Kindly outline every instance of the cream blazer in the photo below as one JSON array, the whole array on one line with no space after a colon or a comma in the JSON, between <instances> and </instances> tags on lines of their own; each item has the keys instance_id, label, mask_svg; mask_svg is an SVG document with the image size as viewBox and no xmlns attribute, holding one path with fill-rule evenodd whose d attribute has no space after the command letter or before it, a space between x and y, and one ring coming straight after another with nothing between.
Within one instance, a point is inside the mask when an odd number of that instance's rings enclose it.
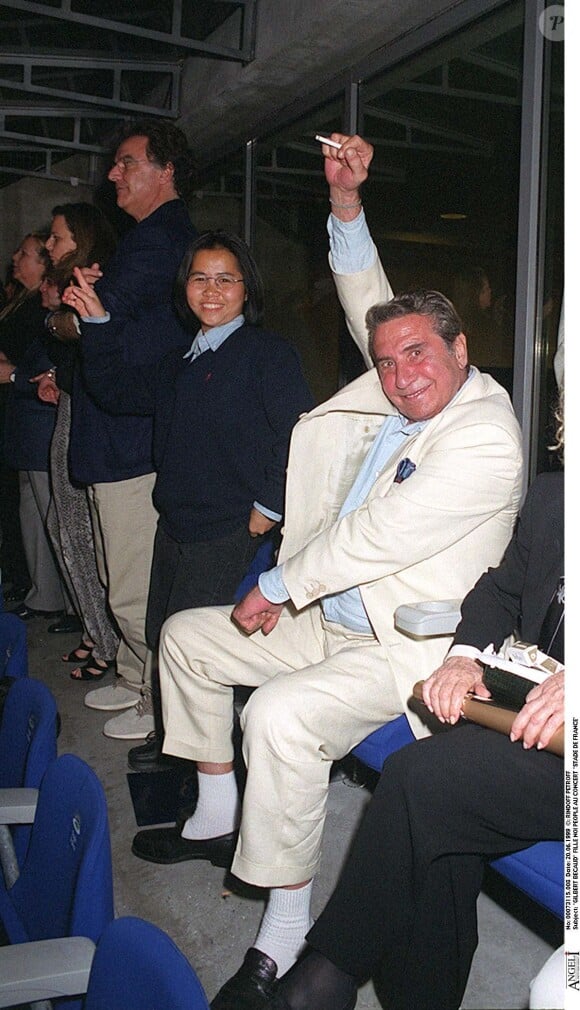
<instances>
[{"instance_id":1,"label":"cream blazer","mask_svg":"<svg viewBox=\"0 0 580 1010\"><path fill-rule=\"evenodd\" d=\"M428 676L440 664L450 645L451 637L415 640L395 630L393 615L398 605L433 599L463 598L484 570L499 563L512 532L521 496L522 464L521 433L507 393L494 379L476 370L451 404L427 423L421 433L409 437L386 464L364 504L339 521L339 511L385 416L397 413L383 393L376 371L372 369L299 420L293 432L289 457L284 532L279 562L284 564L283 578L292 601L298 611L328 594L359 586L369 620L379 641L385 647L404 711L415 681ZM356 320L364 320L364 311L358 307L360 289L371 299L373 290L390 291L379 261L369 272L340 277L339 292L359 346L367 340ZM407 456L417 466L412 475L400 484L393 483L398 463ZM418 736L428 732L417 716L406 711Z\"/></svg>"}]
</instances>

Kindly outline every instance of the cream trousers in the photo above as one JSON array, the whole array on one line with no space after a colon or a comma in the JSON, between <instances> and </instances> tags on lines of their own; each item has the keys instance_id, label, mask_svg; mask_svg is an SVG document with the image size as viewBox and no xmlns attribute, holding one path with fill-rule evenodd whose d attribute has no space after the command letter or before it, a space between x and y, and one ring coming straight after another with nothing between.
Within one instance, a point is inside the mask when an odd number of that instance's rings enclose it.
<instances>
[{"instance_id":1,"label":"cream trousers","mask_svg":"<svg viewBox=\"0 0 580 1010\"><path fill-rule=\"evenodd\" d=\"M156 475L148 474L123 481L97 484L89 487L88 492L99 576L107 591L109 605L121 632L117 658L118 673L124 677L128 686L140 690L143 685L150 686L151 674L151 657L145 640L145 621L154 541L158 517L151 498Z\"/></svg>"},{"instance_id":2,"label":"cream trousers","mask_svg":"<svg viewBox=\"0 0 580 1010\"><path fill-rule=\"evenodd\" d=\"M180 612L164 623L161 638L159 663L165 735L164 752L196 761L220 763L232 761L233 685L257 686L242 713L243 749L247 772L240 836L231 872L258 887L286 886L309 880L318 868L331 763L344 757L366 735L404 710L391 671L388 653L373 636L357 635L338 625L325 623L318 603L297 614L286 606L274 631L266 637L259 631L249 638L230 620L231 607L202 608Z\"/></svg>"}]
</instances>

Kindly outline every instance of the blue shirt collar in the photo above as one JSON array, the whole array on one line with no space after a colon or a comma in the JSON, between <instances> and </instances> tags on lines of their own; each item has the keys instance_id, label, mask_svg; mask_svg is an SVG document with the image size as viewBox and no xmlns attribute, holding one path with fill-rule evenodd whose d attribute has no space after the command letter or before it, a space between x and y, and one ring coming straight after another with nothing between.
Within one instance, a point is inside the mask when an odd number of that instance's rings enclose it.
<instances>
[{"instance_id":1,"label":"blue shirt collar","mask_svg":"<svg viewBox=\"0 0 580 1010\"><path fill-rule=\"evenodd\" d=\"M243 325L245 321L244 315L240 314L229 322L219 326L213 327L204 334L200 328L190 348L184 356L184 359L190 358L193 359L205 351L209 350L216 351L227 339L232 333Z\"/></svg>"}]
</instances>

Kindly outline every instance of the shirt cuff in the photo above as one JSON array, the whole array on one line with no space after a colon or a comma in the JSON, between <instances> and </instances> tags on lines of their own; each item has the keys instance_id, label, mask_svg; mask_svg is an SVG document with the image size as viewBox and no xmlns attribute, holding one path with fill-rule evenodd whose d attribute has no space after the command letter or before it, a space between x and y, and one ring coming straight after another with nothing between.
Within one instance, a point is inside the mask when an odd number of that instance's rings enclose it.
<instances>
[{"instance_id":1,"label":"shirt cuff","mask_svg":"<svg viewBox=\"0 0 580 1010\"><path fill-rule=\"evenodd\" d=\"M280 522L282 515L269 509L258 502L254 500L253 505L254 509L255 508L268 518L276 522Z\"/></svg>"},{"instance_id":2,"label":"shirt cuff","mask_svg":"<svg viewBox=\"0 0 580 1010\"><path fill-rule=\"evenodd\" d=\"M106 312L105 316L96 317L88 316L81 316L82 321L85 323L103 324L109 322L111 318L110 312Z\"/></svg>"},{"instance_id":3,"label":"shirt cuff","mask_svg":"<svg viewBox=\"0 0 580 1010\"><path fill-rule=\"evenodd\" d=\"M375 258L375 248L367 224L364 209L353 221L343 222L331 213L328 218L327 227L330 243L330 264L333 271L338 274L351 274L366 270L374 264Z\"/></svg>"},{"instance_id":4,"label":"shirt cuff","mask_svg":"<svg viewBox=\"0 0 580 1010\"><path fill-rule=\"evenodd\" d=\"M282 574L283 570L283 565L279 565L260 575L258 579L258 586L265 599L274 604L285 603L290 598L284 583Z\"/></svg>"},{"instance_id":5,"label":"shirt cuff","mask_svg":"<svg viewBox=\"0 0 580 1010\"><path fill-rule=\"evenodd\" d=\"M451 646L446 658L459 657L463 657L478 660L480 650L475 647L467 645L458 645L460 644Z\"/></svg>"}]
</instances>

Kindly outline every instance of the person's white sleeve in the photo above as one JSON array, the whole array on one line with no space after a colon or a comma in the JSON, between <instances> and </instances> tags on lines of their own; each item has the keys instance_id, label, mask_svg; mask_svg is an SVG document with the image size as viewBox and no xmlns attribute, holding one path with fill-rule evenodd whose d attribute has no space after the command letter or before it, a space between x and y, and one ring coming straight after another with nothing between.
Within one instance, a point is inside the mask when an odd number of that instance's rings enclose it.
<instances>
[{"instance_id":1,"label":"person's white sleeve","mask_svg":"<svg viewBox=\"0 0 580 1010\"><path fill-rule=\"evenodd\" d=\"M446 658L458 657L462 657L474 659L478 659L480 650L475 647L472 647L468 645L460 644L462 645L455 645L450 648Z\"/></svg>"}]
</instances>

